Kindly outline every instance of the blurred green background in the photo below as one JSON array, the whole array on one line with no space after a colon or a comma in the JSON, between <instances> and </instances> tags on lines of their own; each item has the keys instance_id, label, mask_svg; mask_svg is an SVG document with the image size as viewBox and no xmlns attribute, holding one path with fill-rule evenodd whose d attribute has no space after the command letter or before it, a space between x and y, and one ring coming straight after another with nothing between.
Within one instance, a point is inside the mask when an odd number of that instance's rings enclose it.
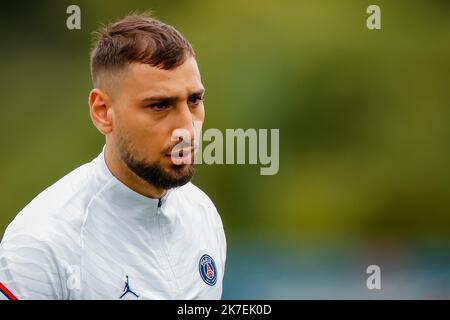
<instances>
[{"instance_id":1,"label":"blurred green background","mask_svg":"<svg viewBox=\"0 0 450 320\"><path fill-rule=\"evenodd\" d=\"M259 176L259 165L200 165L193 181L213 199L222 217L228 241L228 259L223 298L450 297L450 114L450 1L255 1L128 1L21 1L2 3L0 7L0 150L0 235L20 210L39 192L76 167L90 160L100 152L104 139L89 121L87 98L91 86L89 68L90 35L99 25L121 17L133 10L153 10L158 18L180 30L193 44L207 91L205 128L280 128L280 170L276 176ZM368 292L365 286L365 268L370 264L378 264L392 276L381 293ZM66 29L66 8L72 4L80 5L82 30ZM367 30L366 9L371 3L381 6L381 30Z\"/></svg>"}]
</instances>

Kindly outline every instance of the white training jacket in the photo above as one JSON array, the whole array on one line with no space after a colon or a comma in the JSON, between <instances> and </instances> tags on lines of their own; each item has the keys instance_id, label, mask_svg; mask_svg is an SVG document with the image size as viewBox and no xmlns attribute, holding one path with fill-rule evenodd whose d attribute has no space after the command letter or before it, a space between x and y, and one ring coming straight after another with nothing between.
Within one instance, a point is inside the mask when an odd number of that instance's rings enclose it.
<instances>
[{"instance_id":1,"label":"white training jacket","mask_svg":"<svg viewBox=\"0 0 450 320\"><path fill-rule=\"evenodd\" d=\"M106 165L103 151L96 159L76 169L42 192L21 211L7 228L0 245L0 299L194 299L221 299L226 257L226 240L221 219L214 205L207 195L191 183L169 190L161 200L148 198L133 191L113 176Z\"/></svg>"}]
</instances>

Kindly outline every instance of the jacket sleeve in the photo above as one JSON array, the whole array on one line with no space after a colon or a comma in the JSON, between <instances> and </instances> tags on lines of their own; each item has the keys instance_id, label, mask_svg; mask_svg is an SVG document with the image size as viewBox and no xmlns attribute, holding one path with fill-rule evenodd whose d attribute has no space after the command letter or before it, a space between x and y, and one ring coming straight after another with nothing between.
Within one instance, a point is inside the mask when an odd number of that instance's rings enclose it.
<instances>
[{"instance_id":1,"label":"jacket sleeve","mask_svg":"<svg viewBox=\"0 0 450 320\"><path fill-rule=\"evenodd\" d=\"M57 263L56 258L49 243L25 233L6 234L0 245L0 300L28 299L37 300L47 300L62 299L62 286Z\"/></svg>"}]
</instances>

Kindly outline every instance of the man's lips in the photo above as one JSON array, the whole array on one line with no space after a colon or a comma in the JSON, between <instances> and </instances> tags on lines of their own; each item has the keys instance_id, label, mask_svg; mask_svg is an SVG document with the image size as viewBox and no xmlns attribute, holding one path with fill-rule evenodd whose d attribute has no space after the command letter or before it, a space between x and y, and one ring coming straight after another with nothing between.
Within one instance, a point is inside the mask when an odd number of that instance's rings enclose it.
<instances>
[{"instance_id":1,"label":"man's lips","mask_svg":"<svg viewBox=\"0 0 450 320\"><path fill-rule=\"evenodd\" d=\"M175 150L174 151L173 149L171 153L167 153L166 156L173 157L171 156L178 157L185 157L183 156L188 155L193 152L194 152L194 147L189 147L187 148L183 148Z\"/></svg>"},{"instance_id":2,"label":"man's lips","mask_svg":"<svg viewBox=\"0 0 450 320\"><path fill-rule=\"evenodd\" d=\"M177 165L184 164L190 164L193 162L194 152L194 148L192 147L188 147L190 148L186 148L178 149L171 152L173 153L166 154L166 158L167 157L171 158L172 162Z\"/></svg>"}]
</instances>

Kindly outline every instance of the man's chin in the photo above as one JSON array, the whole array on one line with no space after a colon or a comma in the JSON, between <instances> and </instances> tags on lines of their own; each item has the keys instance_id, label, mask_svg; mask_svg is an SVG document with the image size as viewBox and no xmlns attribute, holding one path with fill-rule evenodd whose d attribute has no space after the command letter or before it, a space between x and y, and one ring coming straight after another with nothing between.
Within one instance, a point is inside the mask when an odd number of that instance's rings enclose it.
<instances>
[{"instance_id":1,"label":"man's chin","mask_svg":"<svg viewBox=\"0 0 450 320\"><path fill-rule=\"evenodd\" d=\"M163 189L169 189L182 186L189 182L192 178L194 174L194 164L186 164L176 165L169 160L168 162L164 161L148 164L142 161L137 161L131 156L128 154L124 158L129 169L142 179L155 187Z\"/></svg>"},{"instance_id":2,"label":"man's chin","mask_svg":"<svg viewBox=\"0 0 450 320\"><path fill-rule=\"evenodd\" d=\"M171 180L172 184L176 187L182 186L190 181L194 175L195 169L193 164L181 164L179 165L171 164L170 167L164 170L166 174L166 180Z\"/></svg>"},{"instance_id":3,"label":"man's chin","mask_svg":"<svg viewBox=\"0 0 450 320\"><path fill-rule=\"evenodd\" d=\"M194 169L194 165L190 164L184 164L178 165L172 164L168 170L168 174L172 176L175 179L191 179L193 175Z\"/></svg>"}]
</instances>

